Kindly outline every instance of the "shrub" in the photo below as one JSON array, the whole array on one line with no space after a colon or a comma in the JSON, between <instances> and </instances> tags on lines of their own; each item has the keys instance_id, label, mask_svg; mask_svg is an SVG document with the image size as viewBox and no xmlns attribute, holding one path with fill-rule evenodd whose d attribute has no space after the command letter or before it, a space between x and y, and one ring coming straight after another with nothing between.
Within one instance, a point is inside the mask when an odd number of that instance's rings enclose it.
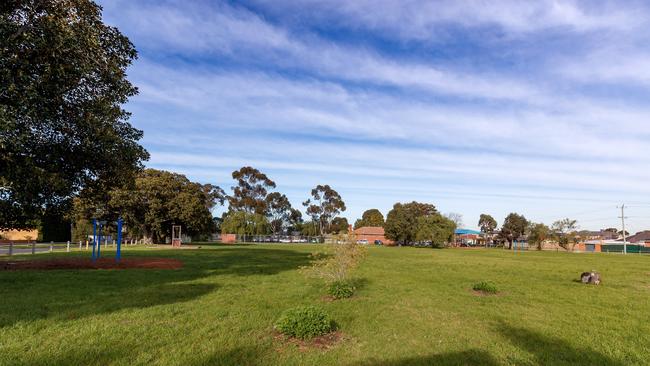
<instances>
[{"instance_id":1,"label":"shrub","mask_svg":"<svg viewBox=\"0 0 650 366\"><path fill-rule=\"evenodd\" d=\"M488 282L483 281L475 284L474 283L473 290L478 291L485 293L492 294L496 294L498 291L497 287L493 284Z\"/></svg>"},{"instance_id":2,"label":"shrub","mask_svg":"<svg viewBox=\"0 0 650 366\"><path fill-rule=\"evenodd\" d=\"M304 340L329 333L335 329L335 324L324 310L318 307L312 306L303 306L290 309L284 312L280 318L275 322L275 329L284 335L302 339Z\"/></svg>"},{"instance_id":3,"label":"shrub","mask_svg":"<svg viewBox=\"0 0 650 366\"><path fill-rule=\"evenodd\" d=\"M354 285L350 281L346 280L342 280L340 281L336 281L329 284L328 290L328 294L335 299L350 298L354 293L356 289Z\"/></svg>"},{"instance_id":4,"label":"shrub","mask_svg":"<svg viewBox=\"0 0 650 366\"><path fill-rule=\"evenodd\" d=\"M357 268L366 255L367 251L366 246L357 244L355 237L352 235L338 235L333 238L333 242L325 247L325 252L317 253L312 254L312 259L311 266L302 267L303 272L308 276L323 279L327 285L339 281L346 281L349 277L350 272Z\"/></svg>"}]
</instances>

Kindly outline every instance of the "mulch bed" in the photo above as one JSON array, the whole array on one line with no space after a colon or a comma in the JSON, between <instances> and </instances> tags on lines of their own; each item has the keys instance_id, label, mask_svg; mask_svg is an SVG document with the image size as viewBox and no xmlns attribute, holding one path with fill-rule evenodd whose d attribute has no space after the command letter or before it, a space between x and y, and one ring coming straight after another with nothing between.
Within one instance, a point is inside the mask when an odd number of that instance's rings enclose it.
<instances>
[{"instance_id":1,"label":"mulch bed","mask_svg":"<svg viewBox=\"0 0 650 366\"><path fill-rule=\"evenodd\" d=\"M85 269L178 269L183 267L183 262L177 259L163 258L124 258L117 264L114 258L100 258L94 262L88 258L55 258L57 259L33 260L5 261L0 261L0 271L37 270Z\"/></svg>"},{"instance_id":2,"label":"mulch bed","mask_svg":"<svg viewBox=\"0 0 650 366\"><path fill-rule=\"evenodd\" d=\"M286 346L292 346L297 348L303 352L309 351L311 349L327 350L337 345L341 341L343 340L343 333L339 331L332 332L309 340L303 340L291 337L288 337L274 331L273 334L273 338L277 341L281 342L282 346L278 351L281 353Z\"/></svg>"}]
</instances>

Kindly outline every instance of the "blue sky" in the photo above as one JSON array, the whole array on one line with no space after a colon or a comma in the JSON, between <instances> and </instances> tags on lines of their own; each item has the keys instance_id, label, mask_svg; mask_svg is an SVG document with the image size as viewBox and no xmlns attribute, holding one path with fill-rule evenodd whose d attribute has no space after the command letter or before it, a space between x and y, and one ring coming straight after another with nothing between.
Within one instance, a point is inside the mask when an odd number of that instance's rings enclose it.
<instances>
[{"instance_id":1,"label":"blue sky","mask_svg":"<svg viewBox=\"0 0 650 366\"><path fill-rule=\"evenodd\" d=\"M143 143L151 154L150 167L180 172L195 180L217 184L228 190L232 186L231 171L248 164L268 174L297 208L316 184L329 184L341 193L349 209L343 215L354 221L365 209L379 208L385 215L394 203L416 200L435 204L442 213L462 213L466 227L475 228L480 214L490 213L500 222L510 212L518 212L535 221L549 223L566 216L577 219L582 229L597 229L620 225L618 204L628 203L628 231L650 229L650 32L650 6L642 1L364 1L161 1L101 0L105 20L125 33L139 50L139 58L129 70L129 77L141 92L127 104L134 125L145 132Z\"/></svg>"}]
</instances>

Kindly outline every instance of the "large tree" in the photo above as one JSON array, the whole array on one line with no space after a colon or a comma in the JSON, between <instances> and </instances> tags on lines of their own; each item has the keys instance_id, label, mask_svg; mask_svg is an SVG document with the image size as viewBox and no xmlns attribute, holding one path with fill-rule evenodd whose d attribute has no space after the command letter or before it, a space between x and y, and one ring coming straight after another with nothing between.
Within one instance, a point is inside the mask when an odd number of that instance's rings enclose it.
<instances>
[{"instance_id":1,"label":"large tree","mask_svg":"<svg viewBox=\"0 0 650 366\"><path fill-rule=\"evenodd\" d=\"M362 218L355 221L354 229L357 229L361 227L384 227L385 222L383 214L377 209L369 209L362 214Z\"/></svg>"},{"instance_id":2,"label":"large tree","mask_svg":"<svg viewBox=\"0 0 650 366\"><path fill-rule=\"evenodd\" d=\"M306 208L307 213L318 226L320 235L324 235L326 229L328 229L332 219L342 212L346 210L346 206L339 193L333 189L328 185L317 185L311 192L311 198L307 199L303 204Z\"/></svg>"},{"instance_id":3,"label":"large tree","mask_svg":"<svg viewBox=\"0 0 650 366\"><path fill-rule=\"evenodd\" d=\"M129 114L121 106L138 91L126 78L126 69L136 57L136 50L129 40L115 28L104 24L101 17L101 8L90 0L3 0L0 5L0 227L26 228L35 226L47 213L59 211L63 207L71 207L71 199L80 190L89 198L104 200L108 191L131 180L148 157L147 153L138 143L143 134L128 123Z\"/></svg>"},{"instance_id":4,"label":"large tree","mask_svg":"<svg viewBox=\"0 0 650 366\"><path fill-rule=\"evenodd\" d=\"M487 214L481 214L479 219L478 226L480 227L480 231L484 234L486 247L488 245L488 241L492 238L493 234L497 227L497 222L491 215Z\"/></svg>"},{"instance_id":5,"label":"large tree","mask_svg":"<svg viewBox=\"0 0 650 366\"><path fill-rule=\"evenodd\" d=\"M337 217L333 219L329 228L328 233L333 234L347 234L349 230L349 224L347 218L343 217Z\"/></svg>"},{"instance_id":6,"label":"large tree","mask_svg":"<svg viewBox=\"0 0 650 366\"><path fill-rule=\"evenodd\" d=\"M271 230L274 235L291 225L292 217L295 213L286 195L276 192L269 193L266 198L267 214L270 224Z\"/></svg>"},{"instance_id":7,"label":"large tree","mask_svg":"<svg viewBox=\"0 0 650 366\"><path fill-rule=\"evenodd\" d=\"M269 231L270 225L266 216L260 214L245 212L247 211L230 211L225 216L221 228L222 233L226 234L249 235L266 235Z\"/></svg>"},{"instance_id":8,"label":"large tree","mask_svg":"<svg viewBox=\"0 0 650 366\"><path fill-rule=\"evenodd\" d=\"M528 226L528 222L526 218L522 215L514 213L510 213L505 219L500 232L500 237L508 243L508 248L512 248L512 244L514 240L517 240L524 235Z\"/></svg>"},{"instance_id":9,"label":"large tree","mask_svg":"<svg viewBox=\"0 0 650 366\"><path fill-rule=\"evenodd\" d=\"M439 214L434 205L414 201L406 204L396 203L388 214L385 224L385 234L387 238L395 241L401 244L409 244L415 242L418 229L418 219L423 216L427 216Z\"/></svg>"},{"instance_id":10,"label":"large tree","mask_svg":"<svg viewBox=\"0 0 650 366\"><path fill-rule=\"evenodd\" d=\"M542 223L530 223L528 230L528 240L529 244L535 246L538 250L542 250L544 242L550 238L551 231L548 226Z\"/></svg>"},{"instance_id":11,"label":"large tree","mask_svg":"<svg viewBox=\"0 0 650 366\"><path fill-rule=\"evenodd\" d=\"M455 222L447 217L436 213L418 217L415 240L418 242L431 242L431 246L434 248L440 248L445 246L453 240L455 230L457 226Z\"/></svg>"},{"instance_id":12,"label":"large tree","mask_svg":"<svg viewBox=\"0 0 650 366\"><path fill-rule=\"evenodd\" d=\"M245 166L232 173L232 178L237 181L237 185L232 187L233 195L228 198L230 207L230 210L241 211L263 215L267 215L268 205L267 196L270 190L276 188L276 183L267 177L267 175L254 168L249 166Z\"/></svg>"},{"instance_id":13,"label":"large tree","mask_svg":"<svg viewBox=\"0 0 650 366\"><path fill-rule=\"evenodd\" d=\"M487 214L481 214L479 219L478 226L480 227L480 231L485 234L490 234L494 232L497 227L497 222L491 215Z\"/></svg>"},{"instance_id":14,"label":"large tree","mask_svg":"<svg viewBox=\"0 0 650 366\"><path fill-rule=\"evenodd\" d=\"M204 185L190 181L184 175L152 169L146 169L136 178L134 187L117 189L110 192L109 213L103 213L104 216L110 215L123 217L128 227L136 229L154 242L159 242L171 233L171 225L182 225L182 232L189 235L208 234L215 230L211 209L217 204L224 202L221 189L212 185Z\"/></svg>"},{"instance_id":15,"label":"large tree","mask_svg":"<svg viewBox=\"0 0 650 366\"><path fill-rule=\"evenodd\" d=\"M554 236L560 246L568 250L572 250L573 246L577 241L577 235L576 230L578 229L577 220L566 218L554 222L551 227Z\"/></svg>"}]
</instances>

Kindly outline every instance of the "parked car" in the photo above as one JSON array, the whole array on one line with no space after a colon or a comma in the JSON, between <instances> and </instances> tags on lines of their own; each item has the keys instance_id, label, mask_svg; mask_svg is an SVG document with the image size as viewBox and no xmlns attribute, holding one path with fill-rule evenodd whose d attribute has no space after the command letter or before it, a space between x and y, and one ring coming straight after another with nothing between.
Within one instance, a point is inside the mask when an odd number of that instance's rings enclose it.
<instances>
[{"instance_id":1,"label":"parked car","mask_svg":"<svg viewBox=\"0 0 650 366\"><path fill-rule=\"evenodd\" d=\"M284 239L280 239L279 242L282 243L291 243L291 240L290 239L282 238Z\"/></svg>"},{"instance_id":2,"label":"parked car","mask_svg":"<svg viewBox=\"0 0 650 366\"><path fill-rule=\"evenodd\" d=\"M376 245L383 245L383 242L380 240L375 240L374 243Z\"/></svg>"},{"instance_id":3,"label":"parked car","mask_svg":"<svg viewBox=\"0 0 650 366\"><path fill-rule=\"evenodd\" d=\"M357 240L357 244L368 244L368 240L366 239L359 239L361 240Z\"/></svg>"}]
</instances>

